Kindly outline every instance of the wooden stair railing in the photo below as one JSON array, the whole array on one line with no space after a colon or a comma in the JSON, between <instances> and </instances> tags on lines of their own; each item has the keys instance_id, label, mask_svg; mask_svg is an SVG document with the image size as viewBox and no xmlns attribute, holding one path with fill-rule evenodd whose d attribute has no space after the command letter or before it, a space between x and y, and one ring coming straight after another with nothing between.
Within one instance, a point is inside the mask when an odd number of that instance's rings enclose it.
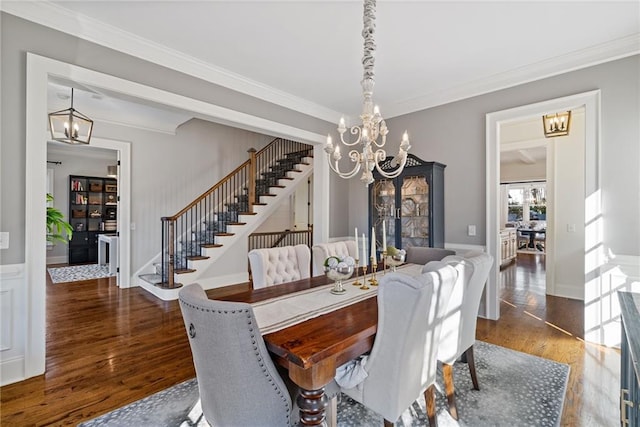
<instances>
[{"instance_id":1,"label":"wooden stair railing","mask_svg":"<svg viewBox=\"0 0 640 427\"><path fill-rule=\"evenodd\" d=\"M207 259L202 254L202 248L223 246L216 242L216 236L224 236L233 235L227 232L227 225L244 225L239 220L240 214L254 214L254 206L260 203L260 196L270 195L270 188L278 186L278 180L288 178L287 172L296 170L295 165L302 163L302 158L312 155L312 146L294 141L277 138L259 151L252 149L248 150L249 158L219 182L201 195L175 215L161 218L162 226L162 244L160 272L161 278L157 286L170 289L182 286L175 282L175 274L193 272L188 267L188 260Z\"/></svg>"}]
</instances>

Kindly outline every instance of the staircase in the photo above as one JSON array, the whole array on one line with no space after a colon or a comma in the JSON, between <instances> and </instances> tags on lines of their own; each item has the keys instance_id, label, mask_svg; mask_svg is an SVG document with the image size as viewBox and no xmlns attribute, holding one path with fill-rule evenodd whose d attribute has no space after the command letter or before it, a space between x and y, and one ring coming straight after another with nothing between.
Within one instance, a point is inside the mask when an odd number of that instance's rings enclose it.
<instances>
[{"instance_id":1,"label":"staircase","mask_svg":"<svg viewBox=\"0 0 640 427\"><path fill-rule=\"evenodd\" d=\"M297 185L312 173L311 159L313 150L312 146L293 141L277 138L259 152L249 149L249 159L175 215L162 218L162 251L149 265L148 273L139 275L138 285L164 300L177 299L179 289L186 284L198 282L206 289L247 280L247 276L222 279L219 283L206 272L214 268L216 262L224 262L224 254L238 241L247 241L248 235L270 216L282 199L292 193Z\"/></svg>"}]
</instances>

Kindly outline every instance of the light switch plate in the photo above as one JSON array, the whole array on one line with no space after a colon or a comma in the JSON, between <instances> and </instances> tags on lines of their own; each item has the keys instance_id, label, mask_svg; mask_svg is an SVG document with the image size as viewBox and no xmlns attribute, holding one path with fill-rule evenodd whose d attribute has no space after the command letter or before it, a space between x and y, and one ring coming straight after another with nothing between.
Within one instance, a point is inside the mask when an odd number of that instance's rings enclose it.
<instances>
[{"instance_id":1,"label":"light switch plate","mask_svg":"<svg viewBox=\"0 0 640 427\"><path fill-rule=\"evenodd\" d=\"M9 247L9 232L0 232L0 249L8 249Z\"/></svg>"},{"instance_id":2,"label":"light switch plate","mask_svg":"<svg viewBox=\"0 0 640 427\"><path fill-rule=\"evenodd\" d=\"M476 225L468 225L468 235L471 236L476 236Z\"/></svg>"}]
</instances>

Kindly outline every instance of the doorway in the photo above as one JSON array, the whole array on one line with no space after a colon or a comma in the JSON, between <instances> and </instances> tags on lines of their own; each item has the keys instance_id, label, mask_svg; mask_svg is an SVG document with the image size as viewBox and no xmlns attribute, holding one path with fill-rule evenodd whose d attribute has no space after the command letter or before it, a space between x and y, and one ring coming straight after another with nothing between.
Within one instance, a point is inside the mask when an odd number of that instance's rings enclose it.
<instances>
[{"instance_id":1,"label":"doorway","mask_svg":"<svg viewBox=\"0 0 640 427\"><path fill-rule=\"evenodd\" d=\"M558 259L554 250L557 233L563 229L570 230L572 225L584 231L589 220L585 215L586 202L595 203L594 198L600 198L599 167L598 161L600 92L598 90L487 114L486 119L486 132L487 164L486 185L487 251L496 259L500 259L499 234L500 226L500 147L499 142L503 125L529 117L540 117L551 111L563 111L584 108L584 146L583 174L584 190L578 194L581 201L575 207L583 217L582 223L569 222L563 227L554 211L556 207L553 203L557 189L557 177L558 163L555 157L548 159L547 182L554 182L553 186L547 187L548 199L552 202L547 204L547 218L554 219L547 222L547 233L546 276L547 294L584 300L584 288L586 280L584 267L588 260L589 253L584 242L592 237L584 235L577 254L583 266L579 272L573 269L572 273L580 275L580 280L572 283L556 283L556 267ZM484 303L485 317L496 320L500 317L499 292L499 270L495 262L487 284Z\"/></svg>"}]
</instances>

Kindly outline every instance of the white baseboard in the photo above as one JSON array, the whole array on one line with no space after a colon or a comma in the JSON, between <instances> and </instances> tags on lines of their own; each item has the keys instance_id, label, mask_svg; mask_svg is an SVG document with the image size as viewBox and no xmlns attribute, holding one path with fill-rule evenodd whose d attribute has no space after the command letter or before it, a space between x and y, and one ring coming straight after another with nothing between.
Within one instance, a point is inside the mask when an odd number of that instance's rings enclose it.
<instances>
[{"instance_id":1,"label":"white baseboard","mask_svg":"<svg viewBox=\"0 0 640 427\"><path fill-rule=\"evenodd\" d=\"M21 381L25 379L24 362L24 357L21 356L6 360L2 360L0 363L0 386L4 386L10 384Z\"/></svg>"},{"instance_id":2,"label":"white baseboard","mask_svg":"<svg viewBox=\"0 0 640 427\"><path fill-rule=\"evenodd\" d=\"M47 265L54 264L67 264L68 262L68 256L56 256L54 257L47 257L46 259L46 263Z\"/></svg>"},{"instance_id":3,"label":"white baseboard","mask_svg":"<svg viewBox=\"0 0 640 427\"><path fill-rule=\"evenodd\" d=\"M555 292L552 296L561 297L578 300L584 300L584 296L582 290L574 285L565 284L559 283L555 283Z\"/></svg>"}]
</instances>

